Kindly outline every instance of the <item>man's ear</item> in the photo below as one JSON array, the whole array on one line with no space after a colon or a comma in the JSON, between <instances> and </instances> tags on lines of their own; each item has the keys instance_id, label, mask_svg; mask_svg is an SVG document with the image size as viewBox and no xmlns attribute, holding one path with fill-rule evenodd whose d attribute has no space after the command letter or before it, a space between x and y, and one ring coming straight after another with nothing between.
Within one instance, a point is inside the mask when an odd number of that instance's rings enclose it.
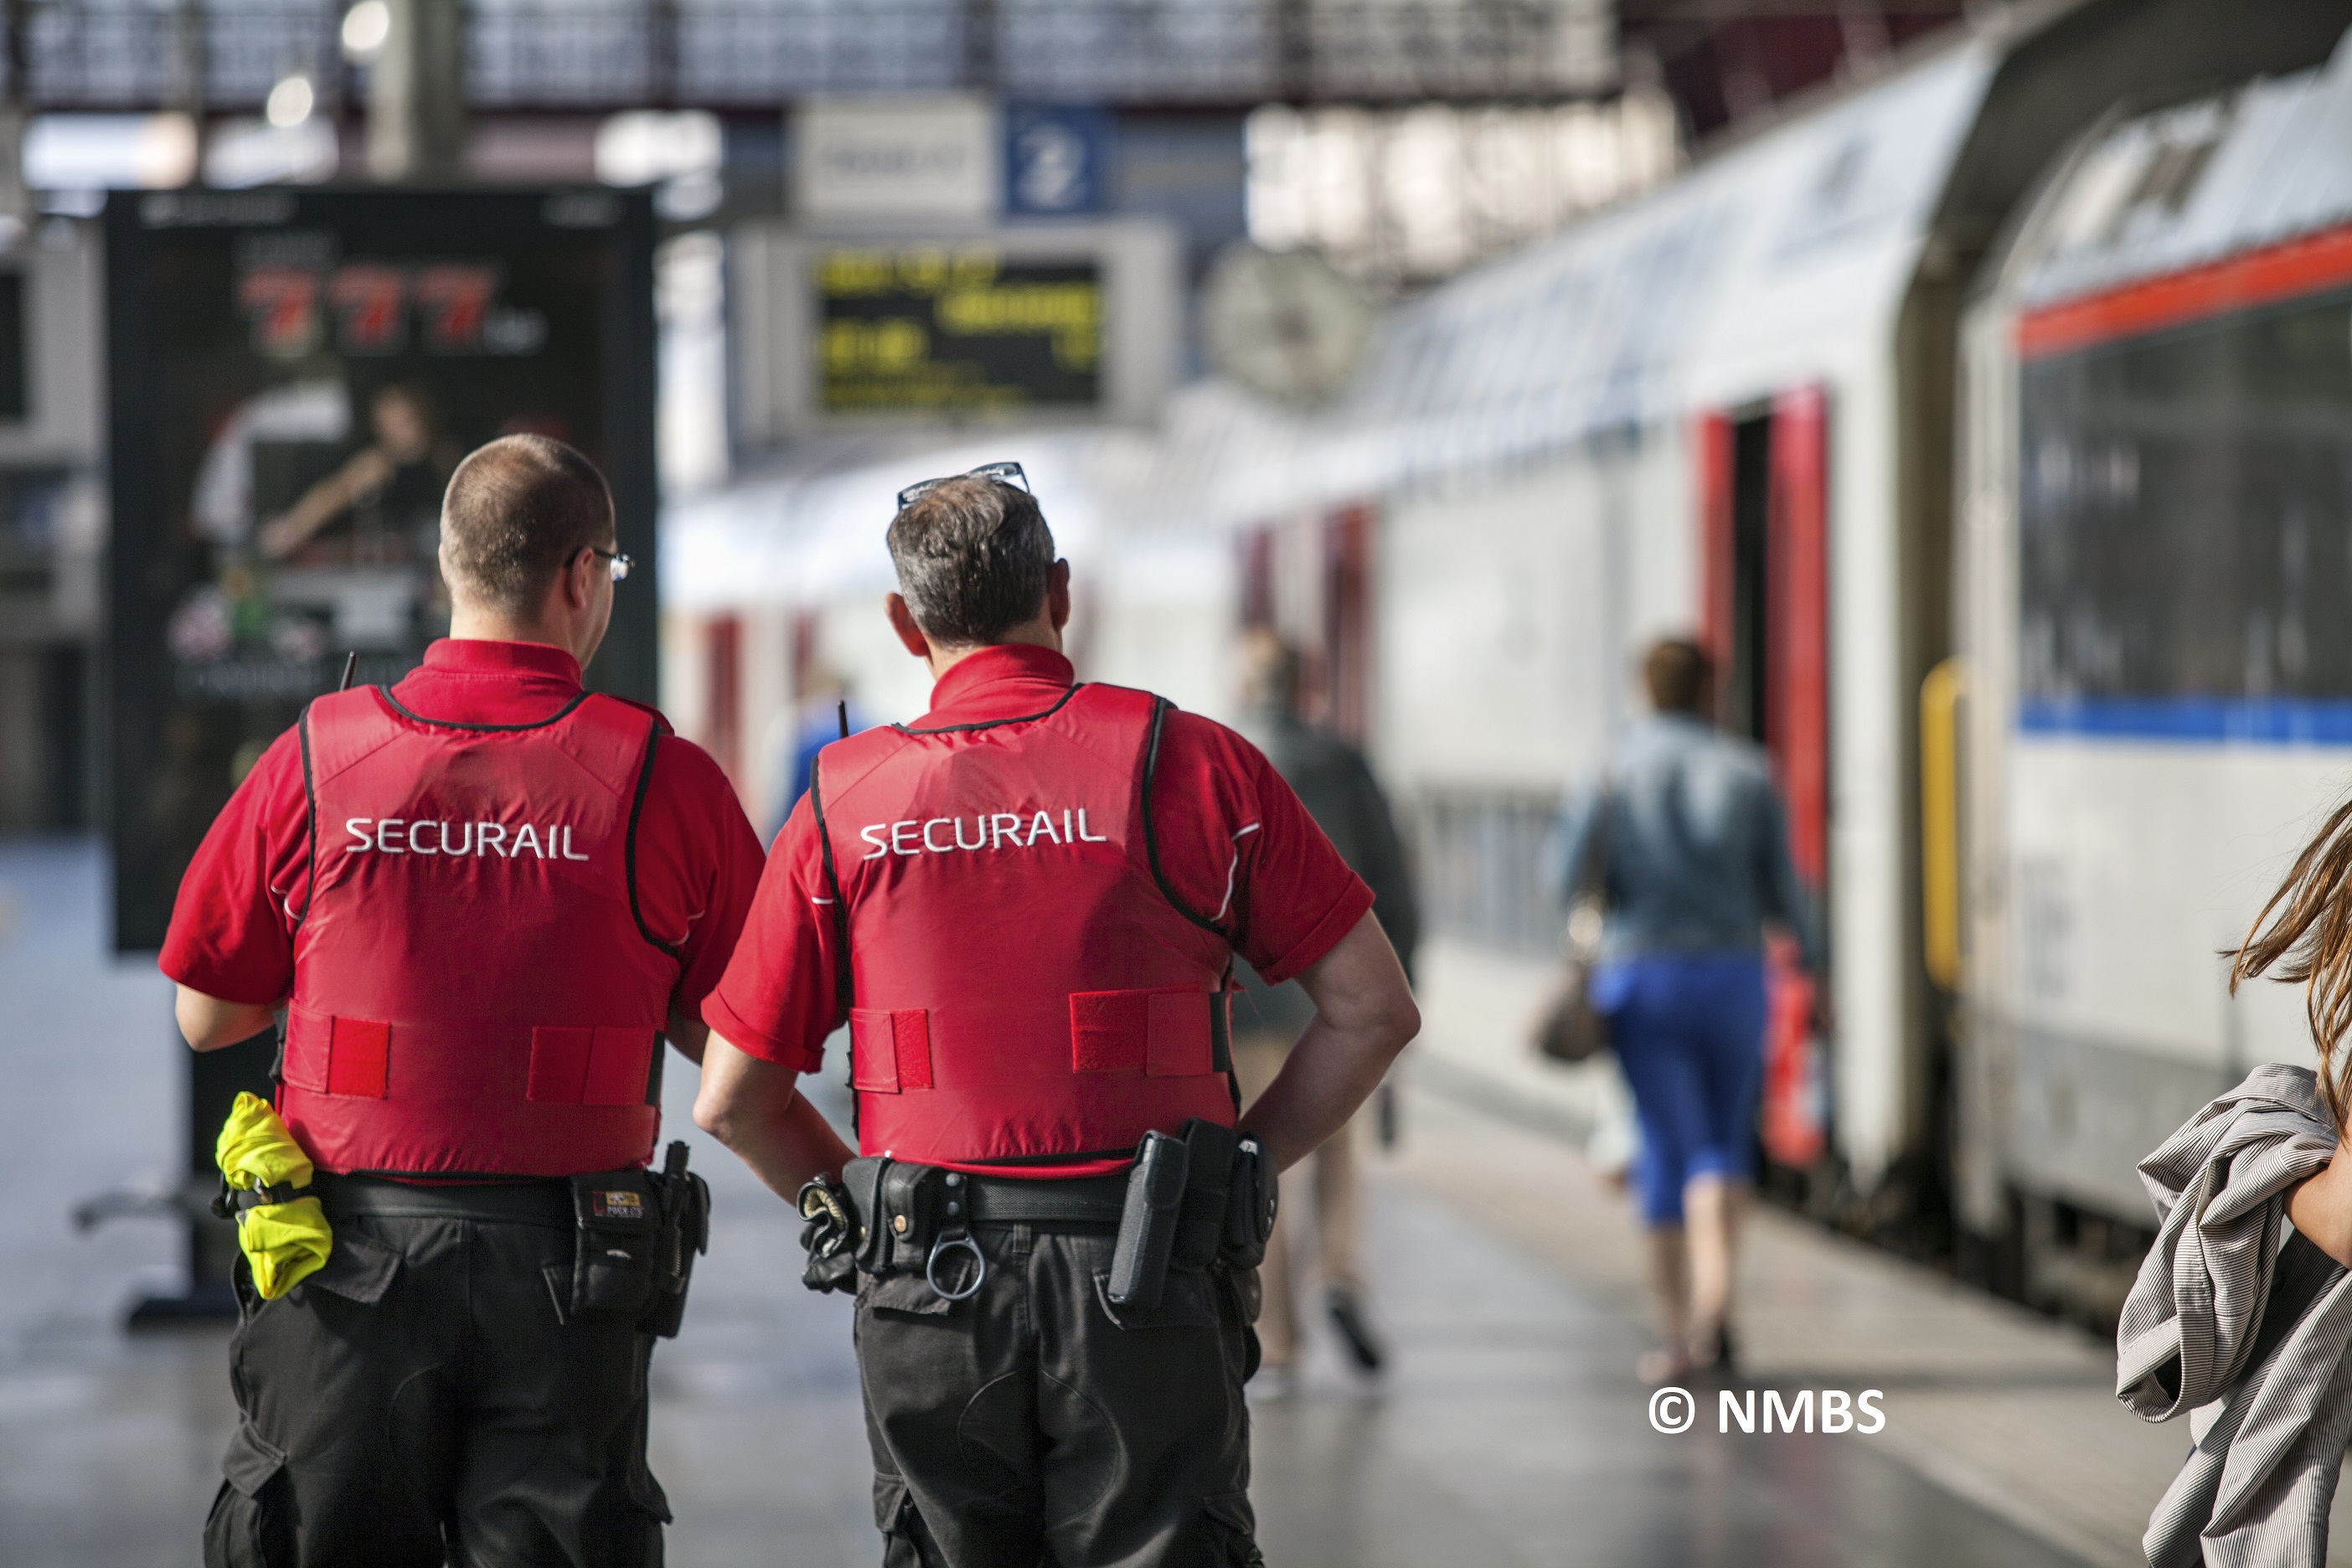
<instances>
[{"instance_id":1,"label":"man's ear","mask_svg":"<svg viewBox=\"0 0 2352 1568\"><path fill-rule=\"evenodd\" d=\"M902 596L895 591L886 595L886 614L897 637L908 652L918 658L928 661L931 653L930 644Z\"/></svg>"},{"instance_id":2,"label":"man's ear","mask_svg":"<svg viewBox=\"0 0 2352 1568\"><path fill-rule=\"evenodd\" d=\"M561 578L562 590L566 606L575 612L584 611L594 600L593 571L604 567L604 560L590 550L583 548L568 564Z\"/></svg>"},{"instance_id":3,"label":"man's ear","mask_svg":"<svg viewBox=\"0 0 2352 1568\"><path fill-rule=\"evenodd\" d=\"M1072 613L1070 585L1071 571L1066 559L1057 559L1049 569L1047 604L1052 626L1057 634L1066 628Z\"/></svg>"}]
</instances>

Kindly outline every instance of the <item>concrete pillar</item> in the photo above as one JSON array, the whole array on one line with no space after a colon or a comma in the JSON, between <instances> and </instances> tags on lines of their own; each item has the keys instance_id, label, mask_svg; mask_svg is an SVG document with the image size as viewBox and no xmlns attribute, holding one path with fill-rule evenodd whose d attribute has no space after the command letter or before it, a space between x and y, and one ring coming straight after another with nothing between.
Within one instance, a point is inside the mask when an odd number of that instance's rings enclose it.
<instances>
[{"instance_id":1,"label":"concrete pillar","mask_svg":"<svg viewBox=\"0 0 2352 1568\"><path fill-rule=\"evenodd\" d=\"M390 32L370 71L367 161L372 176L383 183L454 184L466 178L463 157L466 126L464 8L461 0L387 0L391 19Z\"/></svg>"},{"instance_id":2,"label":"concrete pillar","mask_svg":"<svg viewBox=\"0 0 2352 1568\"><path fill-rule=\"evenodd\" d=\"M22 147L30 100L25 32L27 0L0 0L0 64L5 64L5 86L0 92L0 227L6 227L11 243L31 217L31 205L23 175Z\"/></svg>"}]
</instances>

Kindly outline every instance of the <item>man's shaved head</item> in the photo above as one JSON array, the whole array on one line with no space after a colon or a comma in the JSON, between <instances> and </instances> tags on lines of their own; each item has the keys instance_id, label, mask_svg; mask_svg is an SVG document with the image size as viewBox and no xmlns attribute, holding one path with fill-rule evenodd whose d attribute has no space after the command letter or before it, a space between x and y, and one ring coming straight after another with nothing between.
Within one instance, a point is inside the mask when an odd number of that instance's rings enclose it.
<instances>
[{"instance_id":1,"label":"man's shaved head","mask_svg":"<svg viewBox=\"0 0 2352 1568\"><path fill-rule=\"evenodd\" d=\"M518 617L534 612L559 571L583 548L610 548L616 525L611 494L604 476L583 454L564 443L533 434L499 437L472 453L456 468L441 509L444 560L453 595Z\"/></svg>"}]
</instances>

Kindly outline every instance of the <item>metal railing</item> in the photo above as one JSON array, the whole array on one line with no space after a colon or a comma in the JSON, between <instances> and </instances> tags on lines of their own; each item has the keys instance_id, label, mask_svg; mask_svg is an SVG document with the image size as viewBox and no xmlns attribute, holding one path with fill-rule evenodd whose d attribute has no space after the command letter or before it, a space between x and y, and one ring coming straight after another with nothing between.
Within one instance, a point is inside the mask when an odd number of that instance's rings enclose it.
<instances>
[{"instance_id":1,"label":"metal railing","mask_svg":"<svg viewBox=\"0 0 2352 1568\"><path fill-rule=\"evenodd\" d=\"M1016 96L1129 103L1245 104L1273 100L1370 101L1551 99L1605 87L1610 62L1594 58L1590 24L1568 0L478 0L467 8L468 100L482 110L612 109L649 103L751 109L816 94L979 89ZM305 0L155 6L132 0L31 0L23 12L27 98L36 108L126 109L194 105L226 110L257 106L282 75L304 70L332 98L364 96L364 76L344 66L335 46L341 5Z\"/></svg>"}]
</instances>

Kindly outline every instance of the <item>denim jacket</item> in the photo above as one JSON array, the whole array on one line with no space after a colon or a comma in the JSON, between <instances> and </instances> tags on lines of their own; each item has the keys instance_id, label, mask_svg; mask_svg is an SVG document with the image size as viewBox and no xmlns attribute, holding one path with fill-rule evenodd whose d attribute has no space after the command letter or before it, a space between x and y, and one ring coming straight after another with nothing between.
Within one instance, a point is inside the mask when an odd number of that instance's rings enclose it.
<instances>
[{"instance_id":1,"label":"denim jacket","mask_svg":"<svg viewBox=\"0 0 2352 1568\"><path fill-rule=\"evenodd\" d=\"M1699 719L1661 713L1634 725L1615 751L1604 785L1580 790L1566 805L1554 840L1552 875L1564 904L1575 897L1573 883L1596 831L1602 831L1607 902L1602 954L1612 961L1659 952L1758 952L1767 920L1787 926L1798 942L1805 965L1818 973L1823 952L1812 907L1790 860L1784 812L1760 751Z\"/></svg>"}]
</instances>

